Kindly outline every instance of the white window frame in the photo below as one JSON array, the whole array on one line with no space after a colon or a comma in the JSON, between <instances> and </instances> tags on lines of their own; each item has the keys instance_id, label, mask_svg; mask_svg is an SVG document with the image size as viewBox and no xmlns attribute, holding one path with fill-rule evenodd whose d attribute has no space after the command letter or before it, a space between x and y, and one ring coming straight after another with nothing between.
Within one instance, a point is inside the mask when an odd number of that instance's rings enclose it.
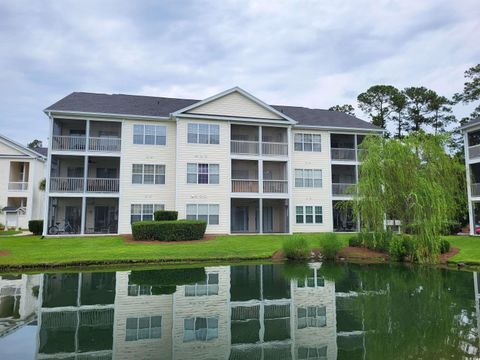
<instances>
[{"instance_id":1,"label":"white window frame","mask_svg":"<svg viewBox=\"0 0 480 360\"><path fill-rule=\"evenodd\" d=\"M294 151L318 152L322 152L321 138L321 134L311 133L294 133Z\"/></svg>"},{"instance_id":2,"label":"white window frame","mask_svg":"<svg viewBox=\"0 0 480 360\"><path fill-rule=\"evenodd\" d=\"M128 317L126 320L125 327L126 331L125 336L125 341L134 341L152 339L160 339L162 334L162 315L153 315L155 316L132 317ZM152 327L152 321L155 317L156 320L160 319L160 326ZM140 328L140 321L148 321L148 327ZM136 322L136 333L134 337L135 329L134 327L129 328L129 323ZM141 330L147 330L144 332Z\"/></svg>"},{"instance_id":3,"label":"white window frame","mask_svg":"<svg viewBox=\"0 0 480 360\"><path fill-rule=\"evenodd\" d=\"M201 163L187 163L187 184L197 184L201 185L214 184L216 185L219 184L219 164ZM200 182L200 178L205 175L207 178L207 182ZM207 172L201 172L203 171L206 167ZM195 178L195 183L192 179Z\"/></svg>"},{"instance_id":4,"label":"white window frame","mask_svg":"<svg viewBox=\"0 0 480 360\"><path fill-rule=\"evenodd\" d=\"M205 296L218 295L219 285L219 273L207 273L206 275L207 277L205 281L198 283L187 285L185 285L185 296L190 297Z\"/></svg>"},{"instance_id":5,"label":"white window frame","mask_svg":"<svg viewBox=\"0 0 480 360\"><path fill-rule=\"evenodd\" d=\"M132 181L131 179L133 185L164 185L166 181L166 165L162 164L132 164ZM141 177L141 182L135 182L135 177ZM154 182L146 181L147 177L152 178ZM141 172L134 168L137 167L141 167Z\"/></svg>"},{"instance_id":6,"label":"white window frame","mask_svg":"<svg viewBox=\"0 0 480 360\"><path fill-rule=\"evenodd\" d=\"M297 307L297 329L309 328L313 327L314 328L326 327L327 324L326 307L325 305L321 306L313 306ZM300 315L301 311L305 313L305 315L301 314Z\"/></svg>"},{"instance_id":7,"label":"white window frame","mask_svg":"<svg viewBox=\"0 0 480 360\"><path fill-rule=\"evenodd\" d=\"M295 169L295 187L300 188L323 188L323 175L321 169Z\"/></svg>"},{"instance_id":8,"label":"white window frame","mask_svg":"<svg viewBox=\"0 0 480 360\"><path fill-rule=\"evenodd\" d=\"M304 224L308 225L323 224L323 206L317 205L296 205L295 210L295 224ZM299 220L298 216L302 216L302 221L297 221ZM317 221L317 216L321 216L320 221ZM301 212L298 212L299 208L301 208ZM312 222L309 220L311 215Z\"/></svg>"},{"instance_id":9,"label":"white window frame","mask_svg":"<svg viewBox=\"0 0 480 360\"><path fill-rule=\"evenodd\" d=\"M220 208L219 204L186 204L186 220L205 220L206 216L206 221L208 225L219 225L219 218ZM200 213L199 211L200 210L207 210L206 214L205 212ZM211 220L216 218L216 222Z\"/></svg>"},{"instance_id":10,"label":"white window frame","mask_svg":"<svg viewBox=\"0 0 480 360\"><path fill-rule=\"evenodd\" d=\"M149 145L162 146L166 146L167 131L167 127L164 125L135 124L133 126L133 145ZM147 136L153 136L153 143L146 143ZM140 142L135 138L141 136L143 141ZM136 133L140 128L142 129L141 133ZM150 133L147 135L147 127Z\"/></svg>"},{"instance_id":11,"label":"white window frame","mask_svg":"<svg viewBox=\"0 0 480 360\"><path fill-rule=\"evenodd\" d=\"M165 210L165 205L163 204L158 203L154 204L150 203L133 203L131 204L130 221L131 225L133 222L140 221L149 221L150 219L145 219L145 217L149 217L151 213L151 221L152 220L154 220L154 213L157 211L161 210ZM133 216L140 217L140 219L133 221L132 218ZM150 207L154 211L150 213Z\"/></svg>"},{"instance_id":12,"label":"white window frame","mask_svg":"<svg viewBox=\"0 0 480 360\"><path fill-rule=\"evenodd\" d=\"M220 124L200 123L187 123L187 144L200 144L204 145L208 144L217 145L220 143ZM206 136L206 141L204 141L200 138L203 136ZM203 128L202 132L199 131Z\"/></svg>"},{"instance_id":13,"label":"white window frame","mask_svg":"<svg viewBox=\"0 0 480 360\"><path fill-rule=\"evenodd\" d=\"M218 316L212 316L208 317L198 317L184 318L184 331L183 342L191 342L198 341L205 342L216 339L218 338L219 318ZM197 321L204 319L207 327L196 329L196 325ZM187 322L193 322L193 329L187 329ZM209 324L211 322L213 326L216 321L216 327L214 326L210 327ZM187 336L187 332L191 332L191 336ZM209 329L213 331L209 334Z\"/></svg>"}]
</instances>

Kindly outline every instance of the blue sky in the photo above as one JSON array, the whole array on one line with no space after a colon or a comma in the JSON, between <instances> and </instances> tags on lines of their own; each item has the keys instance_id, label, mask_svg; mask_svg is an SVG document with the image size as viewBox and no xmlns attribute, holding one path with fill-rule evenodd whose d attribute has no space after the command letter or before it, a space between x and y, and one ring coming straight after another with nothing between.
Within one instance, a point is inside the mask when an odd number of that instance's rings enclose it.
<instances>
[{"instance_id":1,"label":"blue sky","mask_svg":"<svg viewBox=\"0 0 480 360\"><path fill-rule=\"evenodd\" d=\"M240 86L268 103L326 108L336 104L350 103L356 105L356 96L372 85L382 83L402 87L425 85L448 97L463 88L463 71L480 61L480 7L477 0L327 1L92 1L47 1L0 0L0 132L24 144L34 138L47 139L47 119L41 110L73 91L138 94L197 98L201 99L234 86ZM455 107L456 114L462 116L468 113L471 107ZM358 109L357 116L367 118Z\"/></svg>"}]
</instances>

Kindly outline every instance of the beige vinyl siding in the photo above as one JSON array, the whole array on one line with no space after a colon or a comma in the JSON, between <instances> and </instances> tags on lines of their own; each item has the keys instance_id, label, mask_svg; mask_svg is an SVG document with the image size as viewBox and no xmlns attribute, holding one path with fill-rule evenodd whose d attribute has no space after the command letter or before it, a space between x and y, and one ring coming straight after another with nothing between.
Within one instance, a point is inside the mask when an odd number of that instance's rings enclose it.
<instances>
[{"instance_id":1,"label":"beige vinyl siding","mask_svg":"<svg viewBox=\"0 0 480 360\"><path fill-rule=\"evenodd\" d=\"M131 233L130 219L131 211L131 204L164 204L166 210L175 210L175 193L176 183L175 172L176 164L175 166L176 133L175 122L167 121L142 121L126 120L123 122L122 135L122 148L120 166L120 188L119 211L119 233ZM133 144L133 124L154 125L162 125L166 126L166 145L155 145ZM165 165L165 184L132 184L132 164L150 164Z\"/></svg>"},{"instance_id":2,"label":"beige vinyl siding","mask_svg":"<svg viewBox=\"0 0 480 360\"><path fill-rule=\"evenodd\" d=\"M292 142L296 133L313 133L321 135L321 152L299 151L293 151L292 156L292 178L291 176L292 184L292 228L293 232L328 232L333 231L333 224L331 186L330 146L330 137L329 132L312 130L292 130ZM300 188L295 187L295 169L322 169L322 188ZM296 210L296 206L321 206L323 214L323 224L297 224L295 214Z\"/></svg>"},{"instance_id":3,"label":"beige vinyl siding","mask_svg":"<svg viewBox=\"0 0 480 360\"><path fill-rule=\"evenodd\" d=\"M178 118L177 123L178 152L176 186L177 184L177 196L176 207L181 219L186 217L186 204L219 204L219 225L207 225L207 233L228 233L230 230L230 200L229 196L230 188L230 124L225 121L193 120ZM219 184L187 184L187 163L201 163L218 164L220 175ZM189 144L187 141L187 131L188 123L196 123L219 124L220 139L219 144Z\"/></svg>"},{"instance_id":4,"label":"beige vinyl siding","mask_svg":"<svg viewBox=\"0 0 480 360\"><path fill-rule=\"evenodd\" d=\"M187 112L190 113L195 114L240 117L271 119L283 119L280 116L258 104L252 100L237 92L233 92L229 94L199 106Z\"/></svg>"}]
</instances>

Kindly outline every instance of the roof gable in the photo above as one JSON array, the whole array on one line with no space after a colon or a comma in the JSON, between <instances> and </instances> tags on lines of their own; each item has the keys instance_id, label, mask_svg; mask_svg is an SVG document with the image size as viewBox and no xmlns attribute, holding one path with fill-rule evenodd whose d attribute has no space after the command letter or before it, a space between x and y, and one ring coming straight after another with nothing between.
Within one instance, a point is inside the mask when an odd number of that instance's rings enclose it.
<instances>
[{"instance_id":1,"label":"roof gable","mask_svg":"<svg viewBox=\"0 0 480 360\"><path fill-rule=\"evenodd\" d=\"M174 113L175 116L188 114L193 115L204 115L218 117L236 118L259 119L282 121L289 123L297 123L286 115L267 104L256 98L242 89L235 87L179 110Z\"/></svg>"},{"instance_id":2,"label":"roof gable","mask_svg":"<svg viewBox=\"0 0 480 360\"><path fill-rule=\"evenodd\" d=\"M6 137L0 134L0 156L6 157L11 156L21 156L33 158L36 158L43 161L45 160L45 157L41 154Z\"/></svg>"}]
</instances>

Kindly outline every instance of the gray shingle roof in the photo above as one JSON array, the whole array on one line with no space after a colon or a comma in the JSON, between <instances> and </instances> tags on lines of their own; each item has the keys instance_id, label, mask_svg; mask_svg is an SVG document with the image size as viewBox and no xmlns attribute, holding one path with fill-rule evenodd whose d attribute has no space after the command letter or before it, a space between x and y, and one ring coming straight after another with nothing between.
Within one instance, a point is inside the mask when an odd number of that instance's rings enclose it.
<instances>
[{"instance_id":1,"label":"gray shingle roof","mask_svg":"<svg viewBox=\"0 0 480 360\"><path fill-rule=\"evenodd\" d=\"M167 117L172 113L200 101L201 100L158 97L117 94L104 94L81 92L74 92L45 109L45 111L59 111L125 115L140 116ZM381 130L380 128L360 119L341 112L301 107L278 105L271 106L298 122L297 126L312 126L331 127L350 128L370 130Z\"/></svg>"},{"instance_id":2,"label":"gray shingle roof","mask_svg":"<svg viewBox=\"0 0 480 360\"><path fill-rule=\"evenodd\" d=\"M48 154L48 148L46 147L36 147L38 148L34 148L33 150L38 153L46 157Z\"/></svg>"}]
</instances>

